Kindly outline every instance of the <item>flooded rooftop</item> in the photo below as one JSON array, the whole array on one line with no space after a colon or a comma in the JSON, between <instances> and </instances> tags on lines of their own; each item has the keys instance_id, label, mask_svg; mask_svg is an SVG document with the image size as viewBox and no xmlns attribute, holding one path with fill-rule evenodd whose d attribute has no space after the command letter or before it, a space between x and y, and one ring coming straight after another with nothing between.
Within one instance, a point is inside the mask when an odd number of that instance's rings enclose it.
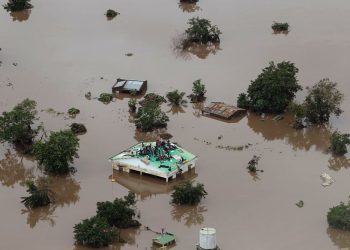
<instances>
[{"instance_id":1,"label":"flooded rooftop","mask_svg":"<svg viewBox=\"0 0 350 250\"><path fill-rule=\"evenodd\" d=\"M195 5L182 5L178 1L148 0L142 1L130 0L110 1L82 0L70 1L32 0L33 9L19 13L9 13L0 8L0 112L7 111L26 97L37 101L40 119L48 131L56 131L68 127L72 119L40 110L53 109L61 113L74 106L82 111L74 121L84 123L89 132L80 137L79 159L75 160L76 175L51 178L53 190L57 195L56 205L34 211L25 209L19 198L26 194L25 180L32 176L42 176L34 159L23 156L8 144L0 144L0 222L0 249L51 250L86 250L74 244L73 225L93 215L96 209L96 202L110 200L125 195L130 190L138 193L137 206L141 214L140 223L158 230L165 228L176 235L177 242L173 249L194 249L200 228L210 226L218 229L217 241L222 249L260 249L277 250L314 249L325 250L350 249L350 233L327 227L326 215L328 208L348 199L350 184L350 155L335 157L328 153L329 136L333 128L349 133L350 115L350 89L348 72L350 33L350 2L346 0L331 1L319 0L301 1L261 0L201 0ZM332 117L329 126L317 126L299 130L291 128L291 116L279 121L249 113L232 124L202 117L200 105L190 103L180 108L173 108L165 104L161 107L170 118L167 131L174 136L172 140L179 143L198 157L197 168L188 178L205 184L208 195L197 207L170 205L172 186L184 180L177 179L166 184L137 174L113 171L118 181L112 182L110 177L113 172L107 157L141 141L153 141L157 133L141 133L135 129L134 118L128 111L129 95L118 95L108 106L95 99L100 93L109 92L116 78L145 79L149 82L148 91L164 95L175 88L190 94L193 80L201 78L207 89L205 105L218 100L227 103L235 103L238 96L271 60L276 61L289 60L299 68L298 79L304 89L295 97L299 101L305 97L305 89L325 77L339 83L338 88L346 95L342 106L344 112L339 119ZM219 27L223 34L220 45L190 47L185 51L176 50L176 42L186 28L188 19L197 16L208 18ZM112 245L113 249L123 250L150 249L153 234L141 228L122 231L122 237L128 243ZM254 176L247 172L246 165L253 155L261 156L259 167L265 171ZM272 33L271 26L273 21L286 21L291 25L288 35ZM323 188L320 174L324 172L329 173L335 181L331 186ZM122 14L107 22L104 12L112 7ZM301 209L294 204L300 200L305 202ZM91 92L91 101L84 97L87 92ZM1 7L7 0L0 0ZM134 53L129 58L125 53Z\"/></svg>"}]
</instances>

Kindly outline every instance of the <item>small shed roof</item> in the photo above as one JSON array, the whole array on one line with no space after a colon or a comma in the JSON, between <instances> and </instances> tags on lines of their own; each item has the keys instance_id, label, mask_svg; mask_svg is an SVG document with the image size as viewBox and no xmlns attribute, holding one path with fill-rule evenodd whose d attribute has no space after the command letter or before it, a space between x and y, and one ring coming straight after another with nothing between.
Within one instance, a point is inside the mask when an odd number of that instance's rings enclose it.
<instances>
[{"instance_id":1,"label":"small shed roof","mask_svg":"<svg viewBox=\"0 0 350 250\"><path fill-rule=\"evenodd\" d=\"M236 115L238 115L246 111L247 110L243 109L230 105L226 104L222 102L212 102L209 106L205 107L202 111L209 114L220 117L220 118L229 119Z\"/></svg>"},{"instance_id":2,"label":"small shed roof","mask_svg":"<svg viewBox=\"0 0 350 250\"><path fill-rule=\"evenodd\" d=\"M157 237L153 238L153 242L157 244L162 245L162 246L170 244L174 242L175 242L175 235L170 233L165 233L163 234L159 234Z\"/></svg>"},{"instance_id":3,"label":"small shed roof","mask_svg":"<svg viewBox=\"0 0 350 250\"><path fill-rule=\"evenodd\" d=\"M145 83L146 85L146 81L136 80L135 80L117 79L117 81L112 88L112 89L128 91L141 91L142 88Z\"/></svg>"}]
</instances>

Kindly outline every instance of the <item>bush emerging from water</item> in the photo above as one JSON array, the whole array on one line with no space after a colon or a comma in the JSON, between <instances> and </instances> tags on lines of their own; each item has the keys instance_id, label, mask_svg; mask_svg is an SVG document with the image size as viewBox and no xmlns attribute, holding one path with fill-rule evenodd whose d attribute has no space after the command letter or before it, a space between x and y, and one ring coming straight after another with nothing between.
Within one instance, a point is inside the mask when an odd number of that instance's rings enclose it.
<instances>
[{"instance_id":1,"label":"bush emerging from water","mask_svg":"<svg viewBox=\"0 0 350 250\"><path fill-rule=\"evenodd\" d=\"M27 9L30 9L34 7L30 4L30 1L32 0L9 0L7 4L3 5L4 9L8 11L19 11Z\"/></svg>"},{"instance_id":2,"label":"bush emerging from water","mask_svg":"<svg viewBox=\"0 0 350 250\"><path fill-rule=\"evenodd\" d=\"M174 191L171 195L172 199L172 203L177 204L184 205L188 204L189 205L195 205L199 203L207 194L206 190L204 189L204 185L198 182L195 186L192 181L188 181L178 186L176 186Z\"/></svg>"},{"instance_id":3,"label":"bush emerging from water","mask_svg":"<svg viewBox=\"0 0 350 250\"><path fill-rule=\"evenodd\" d=\"M114 226L120 228L124 228L137 227L141 224L136 220L134 218L136 214L136 211L134 207L136 203L136 197L134 193L130 192L129 191L128 195L121 198L117 198L112 202L108 201L104 202L97 202L97 216L105 219L110 226Z\"/></svg>"},{"instance_id":4,"label":"bush emerging from water","mask_svg":"<svg viewBox=\"0 0 350 250\"><path fill-rule=\"evenodd\" d=\"M257 166L260 159L261 158L255 155L253 157L248 163L247 169L251 172L256 173L257 171L257 167L255 166Z\"/></svg>"},{"instance_id":5,"label":"bush emerging from water","mask_svg":"<svg viewBox=\"0 0 350 250\"><path fill-rule=\"evenodd\" d=\"M350 203L346 204L345 205L342 201L340 204L334 207L330 208L327 217L328 224L333 227L339 229L350 231Z\"/></svg>"},{"instance_id":6,"label":"bush emerging from water","mask_svg":"<svg viewBox=\"0 0 350 250\"><path fill-rule=\"evenodd\" d=\"M109 18L113 18L120 14L120 13L114 10L110 9L108 9L105 15Z\"/></svg>"},{"instance_id":7,"label":"bush emerging from water","mask_svg":"<svg viewBox=\"0 0 350 250\"><path fill-rule=\"evenodd\" d=\"M296 76L298 70L293 63L284 61L277 64L270 62L269 66L263 69L262 73L253 81L251 83L248 88L247 94L240 94L237 105L239 107L246 108L248 107L251 111L259 113L279 113L284 112L286 108L294 98L297 91L303 89L298 83Z\"/></svg>"},{"instance_id":8,"label":"bush emerging from water","mask_svg":"<svg viewBox=\"0 0 350 250\"><path fill-rule=\"evenodd\" d=\"M76 108L73 107L69 109L68 110L69 117L70 116L73 118L75 118L78 113L79 115L80 111L80 110Z\"/></svg>"},{"instance_id":9,"label":"bush emerging from water","mask_svg":"<svg viewBox=\"0 0 350 250\"><path fill-rule=\"evenodd\" d=\"M170 103L176 106L181 106L179 105L183 104L187 102L182 98L185 96L185 92L180 92L177 90L173 90L175 91L168 92L166 95L167 98Z\"/></svg>"},{"instance_id":10,"label":"bush emerging from water","mask_svg":"<svg viewBox=\"0 0 350 250\"><path fill-rule=\"evenodd\" d=\"M288 32L289 28L289 24L287 23L274 22L271 27L275 33Z\"/></svg>"},{"instance_id":11,"label":"bush emerging from water","mask_svg":"<svg viewBox=\"0 0 350 250\"><path fill-rule=\"evenodd\" d=\"M72 123L70 126L72 132L77 135L85 134L87 131L87 130L84 124L80 123Z\"/></svg>"},{"instance_id":12,"label":"bush emerging from water","mask_svg":"<svg viewBox=\"0 0 350 250\"><path fill-rule=\"evenodd\" d=\"M26 181L27 191L30 195L26 197L22 197L22 201L21 201L26 207L31 208L35 208L44 206L48 205L54 200L53 196L53 192L49 189L48 184L47 182L43 180L40 182L36 184L33 180Z\"/></svg>"},{"instance_id":13,"label":"bush emerging from water","mask_svg":"<svg viewBox=\"0 0 350 250\"><path fill-rule=\"evenodd\" d=\"M165 103L167 102L165 98L162 96L155 93L149 93L144 96L144 98L138 103L142 106L146 106L148 103L153 102L157 104L158 105L162 105L160 104Z\"/></svg>"},{"instance_id":14,"label":"bush emerging from water","mask_svg":"<svg viewBox=\"0 0 350 250\"><path fill-rule=\"evenodd\" d=\"M81 245L96 248L107 246L111 243L118 238L118 230L110 227L106 219L98 216L95 216L88 219L86 219L79 223L74 226L74 237L77 243Z\"/></svg>"},{"instance_id":15,"label":"bush emerging from water","mask_svg":"<svg viewBox=\"0 0 350 250\"><path fill-rule=\"evenodd\" d=\"M105 104L109 104L113 99L113 94L107 93L101 93L98 99L101 102Z\"/></svg>"},{"instance_id":16,"label":"bush emerging from water","mask_svg":"<svg viewBox=\"0 0 350 250\"><path fill-rule=\"evenodd\" d=\"M135 124L137 128L144 132L151 131L154 129L159 128L163 128L167 126L167 122L169 121L169 117L162 111L160 107L156 101L148 101L146 105L142 107L139 108L137 114L136 112L135 120Z\"/></svg>"},{"instance_id":17,"label":"bush emerging from water","mask_svg":"<svg viewBox=\"0 0 350 250\"><path fill-rule=\"evenodd\" d=\"M66 174L72 171L74 169L68 165L73 162L74 158L76 156L79 146L79 140L75 134L69 130L65 130L67 131L52 132L46 142L39 141L34 144L34 154L40 166L42 166L45 171L52 174Z\"/></svg>"},{"instance_id":18,"label":"bush emerging from water","mask_svg":"<svg viewBox=\"0 0 350 250\"><path fill-rule=\"evenodd\" d=\"M136 99L130 99L128 102L128 104L130 112L134 113L134 111L135 113L137 108L136 106L137 102Z\"/></svg>"},{"instance_id":19,"label":"bush emerging from water","mask_svg":"<svg viewBox=\"0 0 350 250\"><path fill-rule=\"evenodd\" d=\"M36 129L32 128L35 120L38 120L37 116L36 106L36 102L30 99L26 99L15 106L12 111L2 113L2 116L0 116L0 140L9 142L17 146L27 148L32 145L34 137L35 137L41 128L40 126Z\"/></svg>"},{"instance_id":20,"label":"bush emerging from water","mask_svg":"<svg viewBox=\"0 0 350 250\"><path fill-rule=\"evenodd\" d=\"M348 144L350 144L350 134L343 134L337 131L336 131L332 133L330 139L330 144L331 142L330 148L333 153L337 155L343 155L347 153L348 152L347 147Z\"/></svg>"},{"instance_id":21,"label":"bush emerging from water","mask_svg":"<svg viewBox=\"0 0 350 250\"><path fill-rule=\"evenodd\" d=\"M211 43L218 43L220 42L220 38L221 32L216 25L212 25L210 21L207 19L196 17L195 18L191 18L188 22L189 28L187 28L185 32L185 36L186 36L183 42L184 46L185 47L186 47L191 43L200 43L204 44Z\"/></svg>"}]
</instances>

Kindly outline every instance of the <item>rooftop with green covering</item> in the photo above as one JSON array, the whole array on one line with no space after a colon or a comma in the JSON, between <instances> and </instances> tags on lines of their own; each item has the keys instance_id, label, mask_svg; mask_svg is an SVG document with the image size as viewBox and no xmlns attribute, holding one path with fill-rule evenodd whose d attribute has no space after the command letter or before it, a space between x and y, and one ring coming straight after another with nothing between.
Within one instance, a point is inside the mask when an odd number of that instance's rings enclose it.
<instances>
[{"instance_id":1,"label":"rooftop with green covering","mask_svg":"<svg viewBox=\"0 0 350 250\"><path fill-rule=\"evenodd\" d=\"M178 174L182 174L195 167L195 165L197 158L196 156L177 145L168 141L162 141L158 140L154 142L143 142L135 145L114 156L109 159L114 169L121 170L127 172L134 171L138 172L142 175L143 173L163 178L167 181L172 178L173 180Z\"/></svg>"},{"instance_id":2,"label":"rooftop with green covering","mask_svg":"<svg viewBox=\"0 0 350 250\"><path fill-rule=\"evenodd\" d=\"M156 235L158 236L154 238L153 239L153 243L154 243L161 246L166 246L175 243L176 238L174 234L166 232L166 233Z\"/></svg>"}]
</instances>

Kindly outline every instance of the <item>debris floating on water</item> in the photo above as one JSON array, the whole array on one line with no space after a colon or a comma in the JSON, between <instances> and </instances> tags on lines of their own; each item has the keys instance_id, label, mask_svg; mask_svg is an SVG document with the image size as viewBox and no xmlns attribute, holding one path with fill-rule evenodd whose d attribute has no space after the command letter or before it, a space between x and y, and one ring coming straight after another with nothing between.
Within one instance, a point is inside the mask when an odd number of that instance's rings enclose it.
<instances>
[{"instance_id":1,"label":"debris floating on water","mask_svg":"<svg viewBox=\"0 0 350 250\"><path fill-rule=\"evenodd\" d=\"M301 200L295 204L297 205L295 206L298 206L300 208L304 206L304 202Z\"/></svg>"},{"instance_id":2,"label":"debris floating on water","mask_svg":"<svg viewBox=\"0 0 350 250\"><path fill-rule=\"evenodd\" d=\"M333 182L334 184L334 181L332 177L328 174L326 173L322 173L321 176L320 176L323 182L322 185L324 187L326 187L332 184Z\"/></svg>"}]
</instances>

